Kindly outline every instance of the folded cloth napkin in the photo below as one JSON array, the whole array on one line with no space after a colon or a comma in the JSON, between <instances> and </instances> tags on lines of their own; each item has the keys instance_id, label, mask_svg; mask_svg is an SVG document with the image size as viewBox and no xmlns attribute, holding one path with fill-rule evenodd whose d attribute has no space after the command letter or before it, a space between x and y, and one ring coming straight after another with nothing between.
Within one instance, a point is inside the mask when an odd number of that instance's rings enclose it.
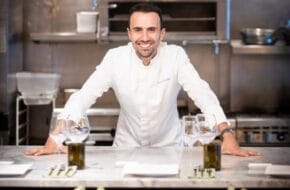
<instances>
[{"instance_id":1,"label":"folded cloth napkin","mask_svg":"<svg viewBox=\"0 0 290 190\"><path fill-rule=\"evenodd\" d=\"M0 176L13 176L22 175L26 174L29 170L31 170L33 164L31 163L24 163L14 164L13 161L1 161L0 168Z\"/></svg>"},{"instance_id":2,"label":"folded cloth napkin","mask_svg":"<svg viewBox=\"0 0 290 190\"><path fill-rule=\"evenodd\" d=\"M249 163L248 166L248 174L264 174L267 167L273 164L269 163Z\"/></svg>"},{"instance_id":3,"label":"folded cloth napkin","mask_svg":"<svg viewBox=\"0 0 290 190\"><path fill-rule=\"evenodd\" d=\"M285 177L289 178L290 176L290 165L281 165L271 164L266 167L265 173L266 175Z\"/></svg>"},{"instance_id":4,"label":"folded cloth napkin","mask_svg":"<svg viewBox=\"0 0 290 190\"><path fill-rule=\"evenodd\" d=\"M122 172L123 176L129 175L146 176L173 176L178 174L179 172L179 165L177 164L155 164L143 163L133 162L129 162L125 164Z\"/></svg>"}]
</instances>

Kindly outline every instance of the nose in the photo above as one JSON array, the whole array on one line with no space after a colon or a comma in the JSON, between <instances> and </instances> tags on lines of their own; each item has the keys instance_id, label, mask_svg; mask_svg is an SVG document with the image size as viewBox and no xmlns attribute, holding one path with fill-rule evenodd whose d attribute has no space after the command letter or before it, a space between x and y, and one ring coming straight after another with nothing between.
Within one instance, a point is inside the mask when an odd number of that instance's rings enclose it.
<instances>
[{"instance_id":1,"label":"nose","mask_svg":"<svg viewBox=\"0 0 290 190\"><path fill-rule=\"evenodd\" d=\"M149 39L149 36L147 31L145 30L144 30L141 37L141 40L146 41Z\"/></svg>"}]
</instances>

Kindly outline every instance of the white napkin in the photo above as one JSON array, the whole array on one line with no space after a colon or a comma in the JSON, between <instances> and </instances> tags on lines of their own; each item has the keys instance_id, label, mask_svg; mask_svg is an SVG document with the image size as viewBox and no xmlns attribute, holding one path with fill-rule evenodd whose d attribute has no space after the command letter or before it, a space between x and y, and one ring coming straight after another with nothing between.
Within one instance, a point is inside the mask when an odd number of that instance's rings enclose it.
<instances>
[{"instance_id":1,"label":"white napkin","mask_svg":"<svg viewBox=\"0 0 290 190\"><path fill-rule=\"evenodd\" d=\"M24 175L27 171L31 169L32 165L32 163L28 163L26 164L0 164L0 177L1 175L4 176L9 176Z\"/></svg>"},{"instance_id":2,"label":"white napkin","mask_svg":"<svg viewBox=\"0 0 290 190\"><path fill-rule=\"evenodd\" d=\"M267 167L273 164L269 163L249 163L248 166L248 174L264 174Z\"/></svg>"},{"instance_id":3,"label":"white napkin","mask_svg":"<svg viewBox=\"0 0 290 190\"><path fill-rule=\"evenodd\" d=\"M178 174L179 172L179 165L177 164L155 164L143 163L133 162L129 162L125 164L122 172L123 176L129 175L144 176L173 176Z\"/></svg>"},{"instance_id":4,"label":"white napkin","mask_svg":"<svg viewBox=\"0 0 290 190\"><path fill-rule=\"evenodd\" d=\"M275 176L279 176L290 177L290 165L270 165L266 167L265 174Z\"/></svg>"}]
</instances>

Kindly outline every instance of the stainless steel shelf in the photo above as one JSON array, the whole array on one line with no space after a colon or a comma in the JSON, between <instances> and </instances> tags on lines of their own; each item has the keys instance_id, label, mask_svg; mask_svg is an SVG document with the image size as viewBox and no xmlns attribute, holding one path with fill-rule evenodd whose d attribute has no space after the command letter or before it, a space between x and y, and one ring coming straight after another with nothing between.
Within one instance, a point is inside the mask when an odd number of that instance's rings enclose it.
<instances>
[{"instance_id":1,"label":"stainless steel shelf","mask_svg":"<svg viewBox=\"0 0 290 190\"><path fill-rule=\"evenodd\" d=\"M67 43L76 42L98 42L99 38L97 33L84 33L64 32L58 32L54 33L32 33L30 34L30 38L36 43L56 43L69 42ZM216 36L212 32L202 33L188 33L186 32L182 33L182 35L175 32L168 32L165 39L167 41L174 41L191 44L211 44L216 40ZM123 33L113 32L105 39L100 40L103 41L115 41L120 42L129 41L127 34Z\"/></svg>"},{"instance_id":2,"label":"stainless steel shelf","mask_svg":"<svg viewBox=\"0 0 290 190\"><path fill-rule=\"evenodd\" d=\"M188 44L212 44L215 42L222 44L230 43L229 42L229 41L225 39L217 39L217 38L214 32L166 32L166 35L164 41L177 43ZM110 32L110 33L105 41L123 42L127 42L129 41L128 37L126 33L118 32Z\"/></svg>"},{"instance_id":3,"label":"stainless steel shelf","mask_svg":"<svg viewBox=\"0 0 290 190\"><path fill-rule=\"evenodd\" d=\"M240 40L231 40L230 45L231 43L232 53L235 54L253 54L259 55L257 54L265 55L286 54L290 54L290 46L278 45L246 45Z\"/></svg>"},{"instance_id":4,"label":"stainless steel shelf","mask_svg":"<svg viewBox=\"0 0 290 190\"><path fill-rule=\"evenodd\" d=\"M86 111L87 116L118 116L120 112L120 108L91 108ZM61 113L63 110L63 108L55 108L54 111L56 113Z\"/></svg>"},{"instance_id":5,"label":"stainless steel shelf","mask_svg":"<svg viewBox=\"0 0 290 190\"><path fill-rule=\"evenodd\" d=\"M57 42L97 42L98 38L97 33L85 33L67 32L57 32L55 33L31 33L30 36L33 41L37 43L43 42L47 43L52 42L56 43Z\"/></svg>"}]
</instances>

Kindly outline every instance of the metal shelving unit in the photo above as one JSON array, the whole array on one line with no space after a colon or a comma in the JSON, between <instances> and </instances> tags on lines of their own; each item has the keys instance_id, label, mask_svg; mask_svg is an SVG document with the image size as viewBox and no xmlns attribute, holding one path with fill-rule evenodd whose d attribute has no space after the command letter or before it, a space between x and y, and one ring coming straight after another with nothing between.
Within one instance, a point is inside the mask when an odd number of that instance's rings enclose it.
<instances>
[{"instance_id":1,"label":"metal shelving unit","mask_svg":"<svg viewBox=\"0 0 290 190\"><path fill-rule=\"evenodd\" d=\"M16 103L16 146L17 146L25 141L26 144L30 143L29 142L28 133L29 135L29 106L24 106L26 107L20 110L20 104L23 100L23 96L17 96ZM24 137L20 137L20 131L24 129L24 127L26 132ZM25 118L26 118L23 122L21 118L22 116L26 114Z\"/></svg>"},{"instance_id":2,"label":"metal shelving unit","mask_svg":"<svg viewBox=\"0 0 290 190\"><path fill-rule=\"evenodd\" d=\"M240 40L231 40L230 44L231 44L233 54L239 54L244 55L242 54L249 55L259 55L257 54L264 55L271 55L290 54L290 46L278 45L246 45Z\"/></svg>"},{"instance_id":3,"label":"metal shelving unit","mask_svg":"<svg viewBox=\"0 0 290 190\"><path fill-rule=\"evenodd\" d=\"M23 143L25 143L27 146L29 143L29 106L31 105L25 105L25 103L23 103L25 108L21 109L20 103L24 101L24 97L20 95L16 98L16 138L16 146L18 146ZM55 104L55 98L52 98L52 104L54 110ZM24 130L24 135L22 135L23 133ZM23 119L24 118L26 119Z\"/></svg>"},{"instance_id":4,"label":"metal shelving unit","mask_svg":"<svg viewBox=\"0 0 290 190\"><path fill-rule=\"evenodd\" d=\"M46 32L42 33L31 33L30 36L32 40L33 41L37 43L41 43L41 42L45 43L54 42L54 43L59 42L97 42L98 40L98 34L96 33L86 33L68 32Z\"/></svg>"}]
</instances>

